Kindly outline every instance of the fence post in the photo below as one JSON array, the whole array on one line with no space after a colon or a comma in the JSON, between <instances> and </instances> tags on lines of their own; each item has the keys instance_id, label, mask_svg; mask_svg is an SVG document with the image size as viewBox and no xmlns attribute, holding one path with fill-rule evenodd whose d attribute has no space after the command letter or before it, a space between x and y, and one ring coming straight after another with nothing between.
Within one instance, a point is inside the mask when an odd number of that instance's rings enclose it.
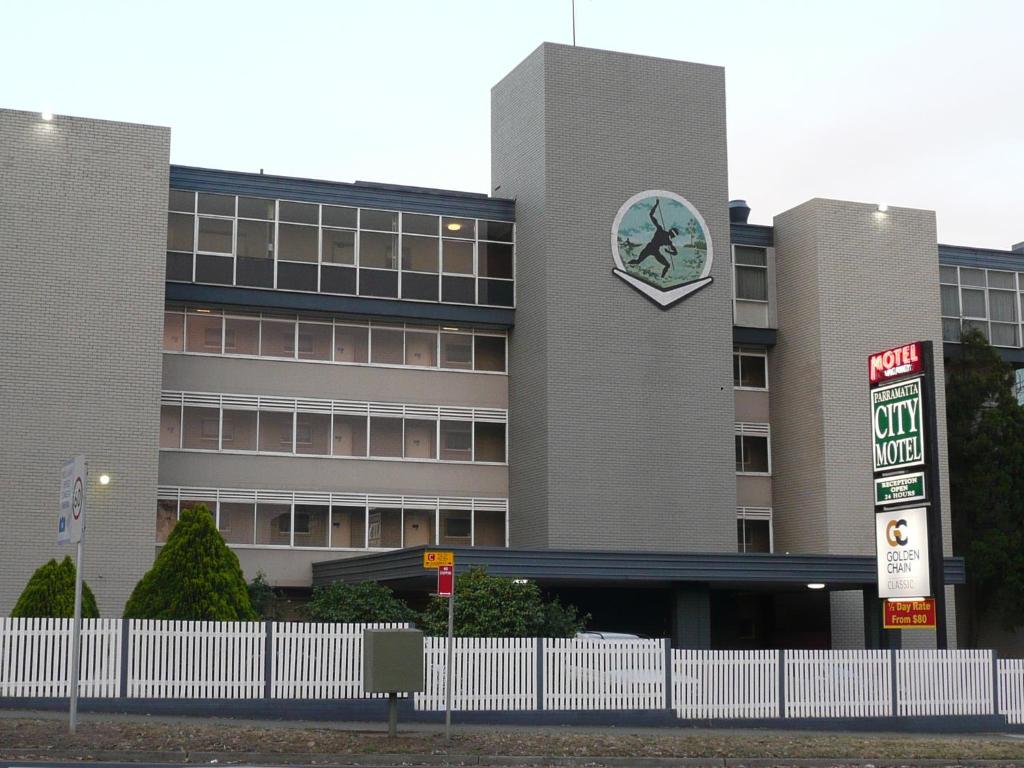
<instances>
[{"instance_id":1,"label":"fence post","mask_svg":"<svg viewBox=\"0 0 1024 768\"><path fill-rule=\"evenodd\" d=\"M898 678L897 649L889 648L890 660L890 672L891 680L890 684L891 716L896 717L898 714Z\"/></svg>"},{"instance_id":2,"label":"fence post","mask_svg":"<svg viewBox=\"0 0 1024 768\"><path fill-rule=\"evenodd\" d=\"M272 684L273 680L272 661L274 649L273 634L273 623L269 620L264 622L265 632L264 665L264 691L263 696L266 700L272 698Z\"/></svg>"},{"instance_id":3,"label":"fence post","mask_svg":"<svg viewBox=\"0 0 1024 768\"><path fill-rule=\"evenodd\" d=\"M118 696L123 699L127 698L128 694L129 658L130 628L130 619L122 618L121 623L120 675L119 690Z\"/></svg>"},{"instance_id":4,"label":"fence post","mask_svg":"<svg viewBox=\"0 0 1024 768\"><path fill-rule=\"evenodd\" d=\"M786 716L786 707L785 694L786 688L785 665L785 651L781 649L778 652L778 686L779 718L784 719Z\"/></svg>"},{"instance_id":5,"label":"fence post","mask_svg":"<svg viewBox=\"0 0 1024 768\"><path fill-rule=\"evenodd\" d=\"M991 649L992 667L992 679L993 715L999 715L999 684L998 655L996 649Z\"/></svg>"},{"instance_id":6,"label":"fence post","mask_svg":"<svg viewBox=\"0 0 1024 768\"><path fill-rule=\"evenodd\" d=\"M665 670L665 702L666 708L670 713L673 708L673 668L672 657L671 638L666 638L663 640L664 646Z\"/></svg>"},{"instance_id":7,"label":"fence post","mask_svg":"<svg viewBox=\"0 0 1024 768\"><path fill-rule=\"evenodd\" d=\"M536 680L536 709L539 711L544 709L544 639L539 637L536 640L536 667L537 671Z\"/></svg>"}]
</instances>

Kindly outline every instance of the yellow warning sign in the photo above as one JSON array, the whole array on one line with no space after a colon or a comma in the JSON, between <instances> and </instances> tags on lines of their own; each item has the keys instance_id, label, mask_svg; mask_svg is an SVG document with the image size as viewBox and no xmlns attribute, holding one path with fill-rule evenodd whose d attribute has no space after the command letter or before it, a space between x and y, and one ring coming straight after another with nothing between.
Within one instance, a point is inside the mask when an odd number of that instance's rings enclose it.
<instances>
[{"instance_id":1,"label":"yellow warning sign","mask_svg":"<svg viewBox=\"0 0 1024 768\"><path fill-rule=\"evenodd\" d=\"M435 569L441 566L454 566L454 553L449 551L425 551L423 557L423 568Z\"/></svg>"}]
</instances>

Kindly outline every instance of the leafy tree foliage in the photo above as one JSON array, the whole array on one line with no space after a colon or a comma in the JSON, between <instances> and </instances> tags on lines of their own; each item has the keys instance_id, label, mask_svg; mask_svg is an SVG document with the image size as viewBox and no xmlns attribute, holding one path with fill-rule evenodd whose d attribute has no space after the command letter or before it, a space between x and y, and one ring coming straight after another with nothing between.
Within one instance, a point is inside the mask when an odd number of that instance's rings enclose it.
<instances>
[{"instance_id":1,"label":"leafy tree foliage","mask_svg":"<svg viewBox=\"0 0 1024 768\"><path fill-rule=\"evenodd\" d=\"M968 590L976 609L970 612L969 643L977 641L977 614L986 612L1008 629L1024 625L1024 410L1014 396L1014 371L977 331L963 334L960 356L948 361L946 395L952 518L955 550L966 558Z\"/></svg>"},{"instance_id":2,"label":"leafy tree foliage","mask_svg":"<svg viewBox=\"0 0 1024 768\"><path fill-rule=\"evenodd\" d=\"M582 628L589 616L580 616L574 606L563 606L556 600L545 602L538 586L533 582L520 583L512 579L488 575L484 569L472 568L456 576L454 616L454 635L462 637L571 637ZM421 618L421 624L427 633L433 635L447 635L448 598L433 598Z\"/></svg>"},{"instance_id":3,"label":"leafy tree foliage","mask_svg":"<svg viewBox=\"0 0 1024 768\"><path fill-rule=\"evenodd\" d=\"M213 517L208 508L200 504L192 509L184 510L151 568L137 584L125 607L124 616L128 618L183 620L249 621L259 619L250 602L249 594L237 556L226 545L215 525Z\"/></svg>"},{"instance_id":4,"label":"leafy tree foliage","mask_svg":"<svg viewBox=\"0 0 1024 768\"><path fill-rule=\"evenodd\" d=\"M281 593L268 583L264 572L259 571L254 579L247 586L251 606L258 616L265 620L276 620L280 618L280 604L282 600Z\"/></svg>"},{"instance_id":5,"label":"leafy tree foliage","mask_svg":"<svg viewBox=\"0 0 1024 768\"><path fill-rule=\"evenodd\" d=\"M36 570L20 596L12 612L12 618L72 618L74 614L74 602L76 571L75 564L68 555L59 564L54 558ZM82 618L98 618L99 614L94 595L83 579L82 590Z\"/></svg>"},{"instance_id":6,"label":"leafy tree foliage","mask_svg":"<svg viewBox=\"0 0 1024 768\"><path fill-rule=\"evenodd\" d=\"M305 609L311 620L321 622L354 623L393 622L412 622L417 615L387 587L373 582L368 581L353 584L336 582L326 587L317 587Z\"/></svg>"}]
</instances>

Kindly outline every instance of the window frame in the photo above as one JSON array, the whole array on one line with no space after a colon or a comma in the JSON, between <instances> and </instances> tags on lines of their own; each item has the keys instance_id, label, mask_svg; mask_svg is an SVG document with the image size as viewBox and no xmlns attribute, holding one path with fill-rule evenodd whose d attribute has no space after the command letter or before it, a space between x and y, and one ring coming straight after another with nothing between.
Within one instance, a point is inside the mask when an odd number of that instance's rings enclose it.
<instances>
[{"instance_id":1,"label":"window frame","mask_svg":"<svg viewBox=\"0 0 1024 768\"><path fill-rule=\"evenodd\" d=\"M191 283L197 283L197 256L206 255L232 259L231 285L238 286L238 221L263 221L271 226L273 241L270 255L273 265L271 286L242 286L256 290L276 290L324 293L323 266L350 267L355 270L354 290L350 293L328 292L332 295L362 296L362 270L374 267L364 267L360 246L361 234L365 232L384 233L395 235L396 250L394 268L383 271L396 273L396 296L376 296L388 300L504 308L515 308L517 304L517 285L518 255L516 222L439 213L381 208L366 208L358 206L255 195L231 195L224 193L202 193L192 190L171 187L166 213L192 216L192 252L167 249L167 253L191 256ZM405 269L403 263L403 238L407 236L437 238L437 271L433 272ZM316 229L315 258L303 261L281 257L281 225L308 227ZM199 223L205 218L231 221L231 253L199 249ZM483 276L480 272L480 243L512 248L512 274L511 278ZM353 260L351 265L324 261L324 229L349 231L353 233ZM283 262L302 265L313 265L316 270L316 289L281 287L279 265ZM469 244L472 251L472 273L448 273L444 267L444 240ZM437 291L433 298L409 298L404 296L402 275L406 273L420 275L436 275ZM443 283L444 276L468 278L473 281L473 301L445 301ZM233 214L201 213L198 208L198 194L215 194L233 199ZM282 205L295 204L315 207L316 223L283 220L281 212ZM263 219L240 214L240 198L268 201L272 210L272 218ZM354 227L324 223L324 206L331 208L345 208L356 211ZM364 212L381 211L396 215L395 228L391 231L365 227ZM436 234L406 230L403 219L407 216L433 216L437 218L438 230ZM510 304L484 302L486 286L492 283L511 283ZM471 223L472 237L459 236L445 229L445 220L456 220ZM480 236L490 222L509 229L510 240L502 240ZM186 211L171 206L170 197L182 194L191 195L192 211Z\"/></svg>"},{"instance_id":2,"label":"window frame","mask_svg":"<svg viewBox=\"0 0 1024 768\"><path fill-rule=\"evenodd\" d=\"M737 514L737 521L743 523L744 534L742 541L742 548L739 547L740 541L737 542L738 546L737 551L742 554L774 554L775 550L774 545L774 532L773 507L753 507L739 506L736 508ZM768 553L753 552L748 552L746 540L746 521L768 522L769 544L769 549Z\"/></svg>"},{"instance_id":3,"label":"window frame","mask_svg":"<svg viewBox=\"0 0 1024 768\"><path fill-rule=\"evenodd\" d=\"M167 316L181 319L182 350L162 348L163 354L181 354L322 364L423 370L490 375L508 375L509 359L509 334L498 330L409 323L391 323L380 321L354 320L338 316L326 317L308 314L286 315L269 312L248 313L204 307L168 305L164 309L166 323ZM198 314L221 318L221 351L208 352L188 349L189 318ZM327 325L331 326L330 359L316 359L299 356L299 327L304 324ZM347 328L355 327L367 329L366 362L341 360L335 360L338 327ZM388 329L402 332L403 342L402 363L373 362L372 341L373 329ZM226 329L228 320L254 321L257 325L255 353L227 352ZM293 324L291 351L287 356L264 354L263 321ZM408 334L431 333L437 336L434 365L417 365L405 362ZM467 336L470 353L469 368L442 366L442 334ZM504 341L503 371L477 368L476 353L476 337L496 338Z\"/></svg>"},{"instance_id":4,"label":"window frame","mask_svg":"<svg viewBox=\"0 0 1024 768\"><path fill-rule=\"evenodd\" d=\"M763 364L765 385L764 387L755 387L745 386L736 383L734 378L734 390L741 391L764 392L768 392L770 388L768 365L768 354L767 349L763 348L738 345L734 345L733 350L733 358L739 358L740 372L740 380L742 383L743 375L743 357L761 358Z\"/></svg>"},{"instance_id":5,"label":"window frame","mask_svg":"<svg viewBox=\"0 0 1024 768\"><path fill-rule=\"evenodd\" d=\"M773 473L773 467L771 437L771 429L769 423L737 422L734 427L734 437L739 439L739 444L741 448L741 466L746 465L746 461L742 456L743 452L743 437L756 438L762 438L766 439L767 461L767 471L757 471L741 469L736 470L736 476L748 476L771 477Z\"/></svg>"},{"instance_id":6,"label":"window frame","mask_svg":"<svg viewBox=\"0 0 1024 768\"><path fill-rule=\"evenodd\" d=\"M509 466L509 434L507 409L312 399L256 395L175 391L161 391L161 407L179 408L179 446L157 447L161 451L303 457L382 461ZM218 435L217 447L184 447L185 409L214 409L217 413ZM224 413L228 411L252 411L256 413L255 449L225 448L223 438ZM362 418L365 424L366 450L361 456L335 452L336 421L339 417L347 419ZM442 422L466 422L469 426L470 448L467 459L442 458ZM305 417L327 417L327 451L323 453L300 452L299 423ZM400 422L399 455L373 455L372 448L374 418ZM503 461L477 459L476 433L478 425L497 424L503 428ZM408 456L405 442L407 422L434 422L431 456ZM291 415L291 450L274 450L279 445L268 441L279 432L274 429L270 435L264 434L264 417L274 413ZM315 437L316 429L310 420L311 437ZM318 445L315 440L307 445Z\"/></svg>"}]
</instances>

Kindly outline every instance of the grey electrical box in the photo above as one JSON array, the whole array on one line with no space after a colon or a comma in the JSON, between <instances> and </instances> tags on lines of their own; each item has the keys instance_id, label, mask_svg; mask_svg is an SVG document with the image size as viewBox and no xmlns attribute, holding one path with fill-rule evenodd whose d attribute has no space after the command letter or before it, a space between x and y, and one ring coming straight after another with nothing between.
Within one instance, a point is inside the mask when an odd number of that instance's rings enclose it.
<instances>
[{"instance_id":1,"label":"grey electrical box","mask_svg":"<svg viewBox=\"0 0 1024 768\"><path fill-rule=\"evenodd\" d=\"M366 693L419 692L424 691L424 647L422 631L409 629L365 629L363 637L363 688Z\"/></svg>"}]
</instances>

